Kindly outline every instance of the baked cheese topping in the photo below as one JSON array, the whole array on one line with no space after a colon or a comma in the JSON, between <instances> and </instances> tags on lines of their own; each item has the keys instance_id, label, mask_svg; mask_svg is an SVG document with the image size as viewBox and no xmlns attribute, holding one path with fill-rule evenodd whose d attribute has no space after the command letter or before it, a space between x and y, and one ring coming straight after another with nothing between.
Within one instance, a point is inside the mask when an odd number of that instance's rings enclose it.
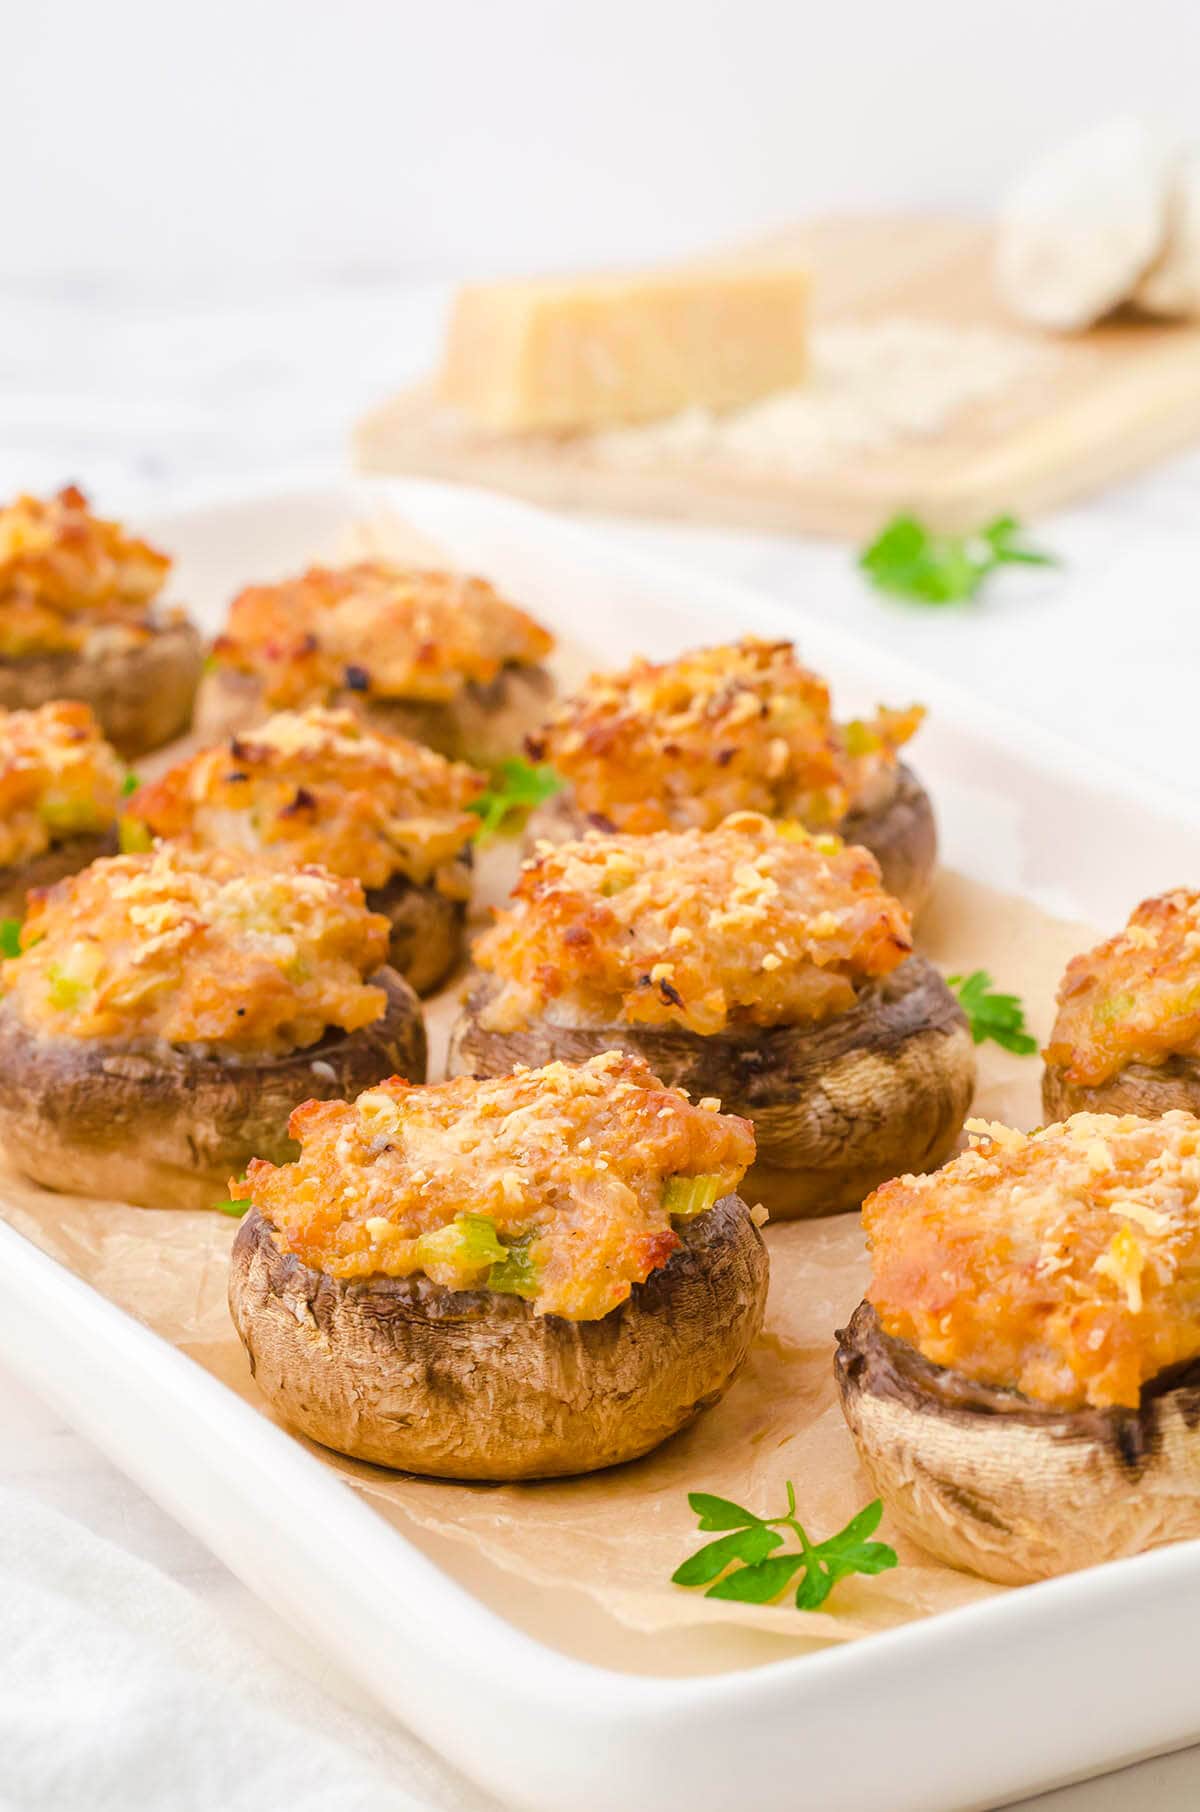
<instances>
[{"instance_id":1,"label":"baked cheese topping","mask_svg":"<svg viewBox=\"0 0 1200 1812\"><path fill-rule=\"evenodd\" d=\"M1067 1081L1089 1087L1104 1083L1129 1063L1160 1064L1173 1054L1200 1056L1200 892L1182 889L1143 902L1136 908L1123 932L1070 961L1058 991L1059 1010L1045 1057L1048 1065L1062 1070Z\"/></svg>"},{"instance_id":2,"label":"baked cheese topping","mask_svg":"<svg viewBox=\"0 0 1200 1812\"><path fill-rule=\"evenodd\" d=\"M592 835L556 846L545 844L523 868L510 904L475 945L475 961L500 982L481 1016L488 1030L511 1030L544 1015L577 1023L677 1025L702 1035L720 1032L732 1022L759 1025L819 1021L855 1005L857 983L891 972L911 953L910 915L880 884L878 865L868 851L751 813L739 813L712 831L663 832L644 837Z\"/></svg>"},{"instance_id":3,"label":"baked cheese topping","mask_svg":"<svg viewBox=\"0 0 1200 1812\"><path fill-rule=\"evenodd\" d=\"M486 580L454 573L408 570L372 560L336 569L316 567L282 584L249 586L233 600L226 628L213 647L217 662L261 681L267 703L278 708L325 702L346 691L378 698L444 702L454 699L468 684L489 685L507 665L536 665L552 650L553 638L523 610L501 597Z\"/></svg>"},{"instance_id":4,"label":"baked cheese topping","mask_svg":"<svg viewBox=\"0 0 1200 1812\"><path fill-rule=\"evenodd\" d=\"M1157 1119L1081 1114L1028 1135L1000 1126L968 1121L973 1148L933 1174L895 1179L873 1193L862 1209L873 1264L869 1298L885 1331L914 1345L927 1359L987 1385L1013 1389L1042 1404L1065 1410L1139 1405L1142 1386L1165 1370L1200 1356L1200 1119L1174 1110Z\"/></svg>"},{"instance_id":5,"label":"baked cheese topping","mask_svg":"<svg viewBox=\"0 0 1200 1812\"><path fill-rule=\"evenodd\" d=\"M557 705L543 731L528 741L534 758L549 761L571 788L577 810L617 830L641 834L666 829L711 828L732 812L751 809L771 817L796 818L815 830L837 825L849 810L883 805L894 790L898 748L914 734L924 714L918 706L901 713L881 709L874 720L835 724L826 682L800 664L791 643L747 638L735 644L701 649L660 665L639 659L622 673L594 676L583 690Z\"/></svg>"},{"instance_id":6,"label":"baked cheese topping","mask_svg":"<svg viewBox=\"0 0 1200 1812\"><path fill-rule=\"evenodd\" d=\"M2 980L8 1004L32 1030L52 1036L84 1039L164 1041L227 1056L277 1054L312 1045L333 1027L350 1032L379 1019L387 1007L384 990L365 981L386 962L389 928L387 918L367 912L360 884L316 868L285 869L267 860L233 852L191 851L163 844L150 853L103 859L45 891L34 890L21 936L22 954L3 963Z\"/></svg>"},{"instance_id":7,"label":"baked cheese topping","mask_svg":"<svg viewBox=\"0 0 1200 1812\"><path fill-rule=\"evenodd\" d=\"M110 642L143 640L153 627L151 608L166 579L171 560L148 543L128 534L118 523L91 514L85 494L72 486L45 500L22 494L0 510L0 658L15 659L40 653L79 651L104 633Z\"/></svg>"},{"instance_id":8,"label":"baked cheese topping","mask_svg":"<svg viewBox=\"0 0 1200 1812\"><path fill-rule=\"evenodd\" d=\"M0 712L0 868L31 862L55 844L78 836L108 832L115 824L125 768L104 737L88 705L61 700L30 711Z\"/></svg>"},{"instance_id":9,"label":"baked cheese topping","mask_svg":"<svg viewBox=\"0 0 1200 1812\"><path fill-rule=\"evenodd\" d=\"M680 1245L675 1219L704 1210L735 1188L755 1156L750 1123L719 1111L716 1101L691 1104L683 1092L663 1087L642 1060L610 1051L577 1066L559 1062L492 1080L460 1079L417 1087L394 1076L347 1102L308 1102L293 1112L288 1129L302 1147L298 1161L278 1168L260 1159L249 1164L247 1194L276 1230L281 1247L314 1268L342 1279L422 1274L449 1289L488 1289L522 1295L540 1312L589 1321L606 1315Z\"/></svg>"},{"instance_id":10,"label":"baked cheese topping","mask_svg":"<svg viewBox=\"0 0 1200 1812\"><path fill-rule=\"evenodd\" d=\"M398 874L420 884L433 884L450 897L466 897L468 876L460 858L480 820L464 808L487 784L484 776L409 740L375 730L351 712L314 707L302 713L283 713L170 769L160 780L140 788L127 804L130 820L153 835L183 842L194 848L230 848L274 855L293 863L320 863L335 874L358 877L366 888L380 888Z\"/></svg>"}]
</instances>

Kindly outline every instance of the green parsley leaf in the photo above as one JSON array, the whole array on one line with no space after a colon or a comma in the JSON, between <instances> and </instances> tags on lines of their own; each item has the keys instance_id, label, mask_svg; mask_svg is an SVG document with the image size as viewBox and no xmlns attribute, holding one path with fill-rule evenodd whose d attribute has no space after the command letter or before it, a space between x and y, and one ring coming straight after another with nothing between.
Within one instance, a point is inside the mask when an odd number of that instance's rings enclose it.
<instances>
[{"instance_id":1,"label":"green parsley leaf","mask_svg":"<svg viewBox=\"0 0 1200 1812\"><path fill-rule=\"evenodd\" d=\"M548 765L535 765L513 757L499 763L492 773L490 787L466 808L482 820L475 841L484 843L503 831L509 833L519 830L533 809L560 791L563 783Z\"/></svg>"},{"instance_id":2,"label":"green parsley leaf","mask_svg":"<svg viewBox=\"0 0 1200 1812\"><path fill-rule=\"evenodd\" d=\"M22 954L21 939L22 921L16 918L5 918L0 921L0 953L7 958L16 958Z\"/></svg>"},{"instance_id":3,"label":"green parsley leaf","mask_svg":"<svg viewBox=\"0 0 1200 1812\"><path fill-rule=\"evenodd\" d=\"M718 1578L735 1559L752 1565L762 1560L782 1543L783 1537L759 1523L749 1527L737 1529L702 1547L679 1567L672 1576L672 1582L684 1586L706 1584Z\"/></svg>"},{"instance_id":4,"label":"green parsley leaf","mask_svg":"<svg viewBox=\"0 0 1200 1812\"><path fill-rule=\"evenodd\" d=\"M795 1490L787 1481L788 1513L774 1518L763 1518L729 1500L704 1493L689 1493L689 1503L703 1529L732 1531L700 1548L677 1568L671 1580L684 1587L707 1585L706 1596L737 1602L763 1604L772 1602L790 1587L797 1573L802 1574L794 1596L798 1609L819 1609L839 1581L853 1574L874 1575L898 1565L896 1552L885 1543L868 1539L878 1528L884 1509L878 1498L855 1515L843 1529L823 1542L813 1543L796 1516ZM781 1528L794 1533L800 1550L779 1554L774 1552L782 1543Z\"/></svg>"},{"instance_id":5,"label":"green parsley leaf","mask_svg":"<svg viewBox=\"0 0 1200 1812\"><path fill-rule=\"evenodd\" d=\"M689 1506L699 1519L700 1531L713 1531L745 1527L759 1524L761 1520L753 1513L724 1498L705 1493L689 1493Z\"/></svg>"},{"instance_id":6,"label":"green parsley leaf","mask_svg":"<svg viewBox=\"0 0 1200 1812\"><path fill-rule=\"evenodd\" d=\"M239 1219L253 1206L251 1198L221 1199L213 1203L213 1208L222 1213Z\"/></svg>"},{"instance_id":7,"label":"green parsley leaf","mask_svg":"<svg viewBox=\"0 0 1200 1812\"><path fill-rule=\"evenodd\" d=\"M859 568L876 588L891 595L927 605L938 606L971 601L986 579L1002 565L1048 566L1058 565L1056 556L1022 545L1020 524L1011 516L998 517L974 535L934 534L912 515L901 514L893 518L859 557Z\"/></svg>"},{"instance_id":8,"label":"green parsley leaf","mask_svg":"<svg viewBox=\"0 0 1200 1812\"><path fill-rule=\"evenodd\" d=\"M947 977L947 983L956 994L967 1016L974 1042L979 1044L989 1039L1015 1054L1028 1055L1037 1051L1037 1040L1025 1030L1024 1008L1016 995L992 992L992 978L985 970L975 970L969 976L953 975Z\"/></svg>"}]
</instances>

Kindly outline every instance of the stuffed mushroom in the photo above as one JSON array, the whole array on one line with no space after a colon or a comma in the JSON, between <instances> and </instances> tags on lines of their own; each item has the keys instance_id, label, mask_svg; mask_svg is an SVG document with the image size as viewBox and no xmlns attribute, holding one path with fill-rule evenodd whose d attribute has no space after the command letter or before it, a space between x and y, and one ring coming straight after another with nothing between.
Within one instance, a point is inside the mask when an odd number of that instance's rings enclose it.
<instances>
[{"instance_id":1,"label":"stuffed mushroom","mask_svg":"<svg viewBox=\"0 0 1200 1812\"><path fill-rule=\"evenodd\" d=\"M51 703L29 711L0 712L0 918L21 919L29 890L48 886L116 849L116 822L125 776L124 766L103 736L89 706L74 701Z\"/></svg>"},{"instance_id":2,"label":"stuffed mushroom","mask_svg":"<svg viewBox=\"0 0 1200 1812\"><path fill-rule=\"evenodd\" d=\"M230 1308L260 1388L279 1415L310 1438L356 1459L435 1476L483 1481L580 1474L636 1458L662 1442L724 1394L762 1324L768 1261L753 1215L735 1191L754 1150L748 1123L664 1087L641 1060L611 1051L577 1066L559 1063L484 1082L460 1079L418 1089L391 1078L348 1102L306 1104L291 1117L301 1157L288 1166L254 1161L243 1190L253 1205L233 1245Z\"/></svg>"},{"instance_id":3,"label":"stuffed mushroom","mask_svg":"<svg viewBox=\"0 0 1200 1812\"><path fill-rule=\"evenodd\" d=\"M511 901L473 950L480 974L451 1038L450 1072L486 1075L615 1047L639 1053L664 1080L720 1101L755 1124L758 1157L747 1188L778 1217L806 1216L856 1207L868 1191L900 1170L935 1166L952 1151L969 1107L976 1070L965 1016L936 969L912 952L908 912L880 885L878 866L868 852L753 813L738 813L712 831L660 832L644 836L598 835L543 847L523 868Z\"/></svg>"},{"instance_id":4,"label":"stuffed mushroom","mask_svg":"<svg viewBox=\"0 0 1200 1812\"><path fill-rule=\"evenodd\" d=\"M47 1187L157 1207L210 1207L253 1155L288 1157L287 1115L308 1097L335 1097L398 1070L418 1079L424 1075L425 1037L416 996L386 965L389 923L366 909L360 885L312 866L291 870L250 855L160 846L150 853L105 858L31 899L18 956L3 963L0 1008L0 1141L15 1166Z\"/></svg>"},{"instance_id":5,"label":"stuffed mushroom","mask_svg":"<svg viewBox=\"0 0 1200 1812\"><path fill-rule=\"evenodd\" d=\"M1077 1111L1132 1113L1152 1116L1174 1108L1200 1112L1200 892L1181 889L1140 903L1122 933L1070 961L1058 991L1058 1013L1044 1057L1043 1104L1048 1118L1061 1118Z\"/></svg>"},{"instance_id":6,"label":"stuffed mushroom","mask_svg":"<svg viewBox=\"0 0 1200 1812\"><path fill-rule=\"evenodd\" d=\"M1200 1120L1175 1109L1158 1120L1081 1113L1028 1135L1000 1126L973 1124L974 1147L935 1176L894 1179L863 1205L873 1273L866 1300L838 1337L837 1378L844 1411L866 1469L899 1526L936 1557L996 1581L1020 1584L1200 1533Z\"/></svg>"},{"instance_id":7,"label":"stuffed mushroom","mask_svg":"<svg viewBox=\"0 0 1200 1812\"><path fill-rule=\"evenodd\" d=\"M205 682L200 714L202 728L215 734L241 729L275 710L315 704L347 706L452 758L492 764L519 751L524 735L543 718L554 689L545 663L554 639L524 611L500 596L486 580L453 573L408 570L374 560L339 568L315 567L282 584L249 586L233 600L225 629L214 644L214 668Z\"/></svg>"},{"instance_id":8,"label":"stuffed mushroom","mask_svg":"<svg viewBox=\"0 0 1200 1812\"><path fill-rule=\"evenodd\" d=\"M928 895L936 863L936 831L930 798L897 754L922 722L922 709L880 710L872 721L835 722L826 683L799 663L793 644L747 638L735 644L699 649L658 665L639 659L622 673L596 675L580 692L561 702L526 746L534 759L552 764L565 789L530 825L531 839L579 835L586 827L641 834L663 830L710 829L731 813L745 809L839 834L876 855L887 889L915 913Z\"/></svg>"},{"instance_id":9,"label":"stuffed mushroom","mask_svg":"<svg viewBox=\"0 0 1200 1812\"><path fill-rule=\"evenodd\" d=\"M350 712L311 707L307 711L282 713L184 761L132 796L121 824L123 847L147 847L156 836L194 848L239 848L297 865L314 863L363 883L369 908L386 916L391 924L389 963L422 994L435 988L459 960L471 879L471 840L480 822L467 808L486 784L484 776L411 741L376 730Z\"/></svg>"},{"instance_id":10,"label":"stuffed mushroom","mask_svg":"<svg viewBox=\"0 0 1200 1812\"><path fill-rule=\"evenodd\" d=\"M82 492L70 486L48 501L24 495L0 510L0 709L32 709L56 699L74 699L91 706L104 734L123 756L132 757L157 747L183 732L190 722L203 659L200 636L179 610L158 603L171 563L165 555L112 522L93 515Z\"/></svg>"}]
</instances>

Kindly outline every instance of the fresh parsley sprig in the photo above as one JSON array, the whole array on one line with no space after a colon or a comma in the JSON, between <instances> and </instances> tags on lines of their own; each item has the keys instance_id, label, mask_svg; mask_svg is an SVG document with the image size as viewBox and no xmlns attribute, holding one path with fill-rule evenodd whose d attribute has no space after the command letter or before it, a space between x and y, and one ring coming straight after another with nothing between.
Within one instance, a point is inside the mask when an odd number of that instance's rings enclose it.
<instances>
[{"instance_id":1,"label":"fresh parsley sprig","mask_svg":"<svg viewBox=\"0 0 1200 1812\"><path fill-rule=\"evenodd\" d=\"M516 832L533 809L560 791L563 783L549 765L535 765L518 758L501 761L493 771L489 788L469 804L468 809L482 820L474 840L482 844L502 832Z\"/></svg>"},{"instance_id":2,"label":"fresh parsley sprig","mask_svg":"<svg viewBox=\"0 0 1200 1812\"><path fill-rule=\"evenodd\" d=\"M729 1531L692 1554L672 1575L673 1583L689 1587L707 1585L706 1597L756 1604L772 1602L789 1589L797 1572L803 1573L793 1597L801 1610L818 1610L840 1579L852 1574L875 1575L898 1565L896 1552L885 1543L870 1540L882 1518L882 1502L876 1499L856 1515L841 1531L824 1541L814 1544L797 1518L794 1486L786 1481L788 1512L777 1518L762 1518L727 1499L701 1492L689 1493L689 1504L698 1517L700 1531ZM799 1551L777 1554L785 1539L780 1530L792 1531L799 1543Z\"/></svg>"},{"instance_id":3,"label":"fresh parsley sprig","mask_svg":"<svg viewBox=\"0 0 1200 1812\"><path fill-rule=\"evenodd\" d=\"M859 567L878 590L933 607L972 601L987 577L1004 565L1052 566L1058 564L1055 556L1022 544L1020 524L1011 515L997 518L973 535L935 534L912 515L896 515L859 557Z\"/></svg>"},{"instance_id":4,"label":"fresh parsley sprig","mask_svg":"<svg viewBox=\"0 0 1200 1812\"><path fill-rule=\"evenodd\" d=\"M1028 1055L1038 1050L1037 1040L1025 1030L1024 1008L1018 996L992 991L992 977L981 968L966 976L954 975L947 977L947 983L956 994L967 1016L974 1043L979 1044L989 1039L1015 1054Z\"/></svg>"}]
</instances>

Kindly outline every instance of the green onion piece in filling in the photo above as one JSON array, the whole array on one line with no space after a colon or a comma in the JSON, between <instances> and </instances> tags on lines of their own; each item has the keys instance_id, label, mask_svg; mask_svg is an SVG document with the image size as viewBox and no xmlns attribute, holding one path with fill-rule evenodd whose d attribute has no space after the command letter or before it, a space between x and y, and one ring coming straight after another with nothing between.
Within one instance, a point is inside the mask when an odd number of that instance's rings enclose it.
<instances>
[{"instance_id":1,"label":"green onion piece in filling","mask_svg":"<svg viewBox=\"0 0 1200 1812\"><path fill-rule=\"evenodd\" d=\"M21 937L22 921L16 918L4 918L0 923L0 952L7 958L15 958L20 956L22 952Z\"/></svg>"},{"instance_id":2,"label":"green onion piece in filling","mask_svg":"<svg viewBox=\"0 0 1200 1812\"><path fill-rule=\"evenodd\" d=\"M126 815L119 822L119 846L122 853L130 854L148 852L154 842L148 826L142 821L134 817Z\"/></svg>"},{"instance_id":3,"label":"green onion piece in filling","mask_svg":"<svg viewBox=\"0 0 1200 1812\"><path fill-rule=\"evenodd\" d=\"M126 772L122 784L121 793L122 797L127 798L137 791L140 785L139 776L131 770Z\"/></svg>"},{"instance_id":4,"label":"green onion piece in filling","mask_svg":"<svg viewBox=\"0 0 1200 1812\"><path fill-rule=\"evenodd\" d=\"M497 1237L494 1224L488 1216L466 1213L456 1216L454 1221L441 1228L423 1233L416 1244L422 1265L432 1261L472 1270L504 1261L506 1250Z\"/></svg>"},{"instance_id":5,"label":"green onion piece in filling","mask_svg":"<svg viewBox=\"0 0 1200 1812\"><path fill-rule=\"evenodd\" d=\"M725 1179L721 1175L709 1173L691 1177L677 1176L668 1179L664 1187L663 1206L669 1215L678 1218L692 1218L711 1209L726 1188Z\"/></svg>"},{"instance_id":6,"label":"green onion piece in filling","mask_svg":"<svg viewBox=\"0 0 1200 1812\"><path fill-rule=\"evenodd\" d=\"M512 1244L504 1253L503 1262L493 1264L487 1280L487 1288L493 1292L514 1294L523 1298L536 1297L539 1286L538 1268L532 1257L530 1249L534 1236L530 1234Z\"/></svg>"},{"instance_id":7,"label":"green onion piece in filling","mask_svg":"<svg viewBox=\"0 0 1200 1812\"><path fill-rule=\"evenodd\" d=\"M56 963L47 968L48 996L50 1004L58 1010L68 1011L80 1005L90 991L91 984L66 974Z\"/></svg>"}]
</instances>

